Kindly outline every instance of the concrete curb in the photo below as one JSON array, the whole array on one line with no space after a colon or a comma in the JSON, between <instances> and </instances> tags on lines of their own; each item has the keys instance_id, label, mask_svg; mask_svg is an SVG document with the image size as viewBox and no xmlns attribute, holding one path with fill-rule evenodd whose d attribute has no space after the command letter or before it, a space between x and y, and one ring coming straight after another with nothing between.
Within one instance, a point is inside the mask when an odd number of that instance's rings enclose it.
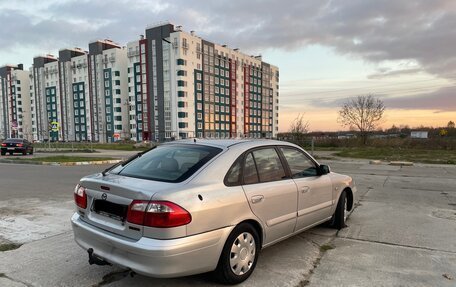
<instances>
[{"instance_id":1,"label":"concrete curb","mask_svg":"<svg viewBox=\"0 0 456 287\"><path fill-rule=\"evenodd\" d=\"M413 162L403 161L392 161L388 164L394 166L413 166L414 164Z\"/></svg>"},{"instance_id":2,"label":"concrete curb","mask_svg":"<svg viewBox=\"0 0 456 287\"><path fill-rule=\"evenodd\" d=\"M71 166L92 165L113 164L115 164L122 161L123 160L114 160L94 161L74 162L61 162L63 163L55 162L39 162L31 161L23 160L25 161L11 160L0 160L0 163L7 163L20 164L41 165L62 166Z\"/></svg>"}]
</instances>

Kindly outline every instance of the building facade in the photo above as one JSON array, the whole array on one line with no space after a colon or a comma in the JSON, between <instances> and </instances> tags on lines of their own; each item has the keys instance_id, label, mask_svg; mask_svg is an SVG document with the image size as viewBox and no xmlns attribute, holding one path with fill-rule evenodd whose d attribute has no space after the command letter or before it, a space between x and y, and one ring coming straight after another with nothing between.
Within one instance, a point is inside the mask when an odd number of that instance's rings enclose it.
<instances>
[{"instance_id":1,"label":"building facade","mask_svg":"<svg viewBox=\"0 0 456 287\"><path fill-rule=\"evenodd\" d=\"M147 64L147 56L146 52L147 42L143 36L138 40L129 42L127 45L128 66L127 70L128 74L128 107L129 127L131 135L131 139L138 142L151 140L152 128L154 126L152 114L152 109L150 109L151 102L148 91Z\"/></svg>"},{"instance_id":2,"label":"building facade","mask_svg":"<svg viewBox=\"0 0 456 287\"><path fill-rule=\"evenodd\" d=\"M89 81L88 52L79 48L65 49L59 51L59 61L60 87L62 103L62 120L60 124L64 141L88 141L92 140L92 132L90 122L92 111L90 108L89 95Z\"/></svg>"},{"instance_id":3,"label":"building facade","mask_svg":"<svg viewBox=\"0 0 456 287\"><path fill-rule=\"evenodd\" d=\"M33 140L38 141L50 140L55 141L63 139L61 129L53 132L50 128L52 123L60 123L62 118L62 108L60 94L60 82L58 59L52 55L46 55L44 56L39 56L34 58L32 66L30 70L31 77L30 84L32 119Z\"/></svg>"},{"instance_id":4,"label":"building facade","mask_svg":"<svg viewBox=\"0 0 456 287\"><path fill-rule=\"evenodd\" d=\"M7 65L0 68L0 139L4 139L12 137L18 137L32 140L31 102L30 99L30 85L29 72L23 70L23 64L17 65Z\"/></svg>"},{"instance_id":5,"label":"building facade","mask_svg":"<svg viewBox=\"0 0 456 287\"><path fill-rule=\"evenodd\" d=\"M35 57L30 72L30 78L20 65L3 67L0 71L2 81L0 103L0 133L4 136L30 136L31 140L46 141L92 141L104 143L130 139L136 141L164 141L186 138L229 138L240 137L269 138L276 137L278 130L279 98L279 71L277 67L263 61L261 56L252 56L235 49L209 41L170 23L162 23L146 28L145 35L123 47L109 40L90 41L87 51L77 48L59 50L59 58L50 55ZM24 128L25 119L31 120L28 129ZM26 94L30 98L26 103L20 98ZM13 78L20 79L14 83Z\"/></svg>"},{"instance_id":6,"label":"building facade","mask_svg":"<svg viewBox=\"0 0 456 287\"><path fill-rule=\"evenodd\" d=\"M196 137L224 138L241 137L268 138L275 137L278 131L279 75L278 68L262 61L261 55L256 57L242 53L237 49L233 49L213 43L199 37L193 32L187 33L169 23L146 28L146 37L145 54L148 58L146 63L147 95L149 102L149 116L153 118L151 139L161 141L181 138Z\"/></svg>"},{"instance_id":7,"label":"building facade","mask_svg":"<svg viewBox=\"0 0 456 287\"><path fill-rule=\"evenodd\" d=\"M90 118L92 129L92 140L99 142L112 142L130 137L128 108L129 104L128 97L128 93L127 54L127 50L109 40L99 40L89 44L89 91L91 110L94 112Z\"/></svg>"}]
</instances>

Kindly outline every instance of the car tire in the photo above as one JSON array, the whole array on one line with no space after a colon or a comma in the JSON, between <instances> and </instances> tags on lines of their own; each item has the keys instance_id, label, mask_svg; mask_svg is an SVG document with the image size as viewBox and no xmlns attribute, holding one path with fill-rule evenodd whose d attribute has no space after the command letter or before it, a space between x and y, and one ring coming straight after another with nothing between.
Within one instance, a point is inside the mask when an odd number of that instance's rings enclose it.
<instances>
[{"instance_id":1,"label":"car tire","mask_svg":"<svg viewBox=\"0 0 456 287\"><path fill-rule=\"evenodd\" d=\"M32 155L33 155L34 150L32 149L34 148L32 148L29 154Z\"/></svg>"},{"instance_id":2,"label":"car tire","mask_svg":"<svg viewBox=\"0 0 456 287\"><path fill-rule=\"evenodd\" d=\"M251 225L247 223L242 223L235 227L226 241L223 249L216 269L213 274L216 280L223 284L227 284L231 285L238 284L246 280L251 275L255 268L258 258L259 253L261 248L259 235L255 228Z\"/></svg>"},{"instance_id":3,"label":"car tire","mask_svg":"<svg viewBox=\"0 0 456 287\"><path fill-rule=\"evenodd\" d=\"M346 193L344 190L340 195L336 209L336 210L331 220L331 227L332 227L339 230L345 227L346 227L345 220L346 222L347 212L347 198Z\"/></svg>"},{"instance_id":4,"label":"car tire","mask_svg":"<svg viewBox=\"0 0 456 287\"><path fill-rule=\"evenodd\" d=\"M9 152L9 155L13 155L13 152Z\"/></svg>"},{"instance_id":5,"label":"car tire","mask_svg":"<svg viewBox=\"0 0 456 287\"><path fill-rule=\"evenodd\" d=\"M1 152L2 157L3 156L6 155L6 152Z\"/></svg>"},{"instance_id":6,"label":"car tire","mask_svg":"<svg viewBox=\"0 0 456 287\"><path fill-rule=\"evenodd\" d=\"M22 155L26 156L27 154L27 149L25 149L22 153Z\"/></svg>"}]
</instances>

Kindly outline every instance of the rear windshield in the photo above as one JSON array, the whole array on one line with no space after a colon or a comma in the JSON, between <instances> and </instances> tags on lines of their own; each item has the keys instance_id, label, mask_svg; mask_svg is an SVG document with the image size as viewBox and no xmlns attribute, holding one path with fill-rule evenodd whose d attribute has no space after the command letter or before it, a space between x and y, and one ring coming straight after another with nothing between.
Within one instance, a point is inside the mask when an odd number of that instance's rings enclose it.
<instances>
[{"instance_id":1,"label":"rear windshield","mask_svg":"<svg viewBox=\"0 0 456 287\"><path fill-rule=\"evenodd\" d=\"M122 168L120 167L113 170L113 172L119 171L118 174L126 176L169 182L181 182L189 177L216 155L222 151L222 149L213 147L189 144L175 144L171 145L165 145L159 146L136 159L132 161Z\"/></svg>"},{"instance_id":2,"label":"rear windshield","mask_svg":"<svg viewBox=\"0 0 456 287\"><path fill-rule=\"evenodd\" d=\"M7 139L3 142L6 143L22 143L23 141L23 139L16 139L10 138L12 139Z\"/></svg>"}]
</instances>

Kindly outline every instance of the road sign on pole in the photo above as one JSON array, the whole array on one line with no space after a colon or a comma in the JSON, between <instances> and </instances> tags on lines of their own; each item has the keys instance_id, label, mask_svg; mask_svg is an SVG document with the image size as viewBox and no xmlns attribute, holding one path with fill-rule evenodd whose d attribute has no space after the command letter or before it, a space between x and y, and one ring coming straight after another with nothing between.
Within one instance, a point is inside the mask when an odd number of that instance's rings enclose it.
<instances>
[{"instance_id":1,"label":"road sign on pole","mask_svg":"<svg viewBox=\"0 0 456 287\"><path fill-rule=\"evenodd\" d=\"M59 131L60 125L59 127L59 122L55 121L51 122L51 129L54 133L55 132Z\"/></svg>"}]
</instances>

